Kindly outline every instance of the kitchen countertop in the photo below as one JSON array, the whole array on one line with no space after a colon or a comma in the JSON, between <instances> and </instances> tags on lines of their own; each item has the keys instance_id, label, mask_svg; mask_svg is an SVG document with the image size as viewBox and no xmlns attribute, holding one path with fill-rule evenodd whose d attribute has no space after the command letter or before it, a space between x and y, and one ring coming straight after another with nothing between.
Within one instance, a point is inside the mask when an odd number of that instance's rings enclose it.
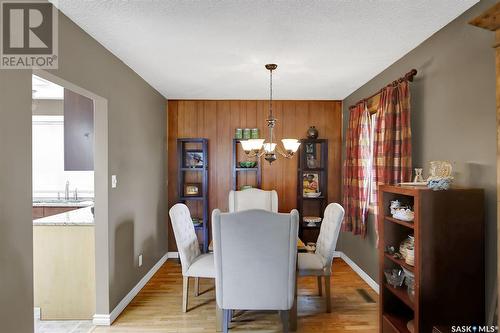
<instances>
[{"instance_id":1,"label":"kitchen countertop","mask_svg":"<svg viewBox=\"0 0 500 333\"><path fill-rule=\"evenodd\" d=\"M33 220L33 225L36 226L94 226L94 217L91 211L91 207L86 207L59 214Z\"/></svg>"},{"instance_id":2,"label":"kitchen countertop","mask_svg":"<svg viewBox=\"0 0 500 333\"><path fill-rule=\"evenodd\" d=\"M67 201L63 200L47 199L49 200L39 199L34 199L33 202L33 207L88 207L93 205L95 203L91 200L77 201L69 200Z\"/></svg>"}]
</instances>

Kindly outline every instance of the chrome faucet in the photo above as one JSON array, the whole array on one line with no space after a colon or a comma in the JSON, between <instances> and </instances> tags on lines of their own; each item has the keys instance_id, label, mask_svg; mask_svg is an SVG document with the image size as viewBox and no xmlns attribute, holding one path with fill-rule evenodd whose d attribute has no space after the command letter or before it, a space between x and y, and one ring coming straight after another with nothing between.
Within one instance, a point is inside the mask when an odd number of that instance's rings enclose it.
<instances>
[{"instance_id":1,"label":"chrome faucet","mask_svg":"<svg viewBox=\"0 0 500 333\"><path fill-rule=\"evenodd\" d=\"M77 201L78 199L78 190L75 186L74 195L74 200Z\"/></svg>"},{"instance_id":2,"label":"chrome faucet","mask_svg":"<svg viewBox=\"0 0 500 333\"><path fill-rule=\"evenodd\" d=\"M65 200L69 200L69 181L67 181L65 187Z\"/></svg>"}]
</instances>

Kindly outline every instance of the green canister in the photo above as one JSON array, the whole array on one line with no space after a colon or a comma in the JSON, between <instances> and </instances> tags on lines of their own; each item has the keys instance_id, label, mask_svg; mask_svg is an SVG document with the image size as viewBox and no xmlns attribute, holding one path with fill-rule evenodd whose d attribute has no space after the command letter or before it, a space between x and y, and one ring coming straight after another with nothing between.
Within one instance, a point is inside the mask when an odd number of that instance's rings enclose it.
<instances>
[{"instance_id":1,"label":"green canister","mask_svg":"<svg viewBox=\"0 0 500 333\"><path fill-rule=\"evenodd\" d=\"M251 131L251 138L254 139L259 139L259 129L257 128L253 128Z\"/></svg>"},{"instance_id":2,"label":"green canister","mask_svg":"<svg viewBox=\"0 0 500 333\"><path fill-rule=\"evenodd\" d=\"M247 140L251 138L251 129L247 128L246 128L244 129L243 130L243 139Z\"/></svg>"},{"instance_id":3,"label":"green canister","mask_svg":"<svg viewBox=\"0 0 500 333\"><path fill-rule=\"evenodd\" d=\"M243 132L242 128L236 128L235 131L235 139L242 139L243 137Z\"/></svg>"}]
</instances>

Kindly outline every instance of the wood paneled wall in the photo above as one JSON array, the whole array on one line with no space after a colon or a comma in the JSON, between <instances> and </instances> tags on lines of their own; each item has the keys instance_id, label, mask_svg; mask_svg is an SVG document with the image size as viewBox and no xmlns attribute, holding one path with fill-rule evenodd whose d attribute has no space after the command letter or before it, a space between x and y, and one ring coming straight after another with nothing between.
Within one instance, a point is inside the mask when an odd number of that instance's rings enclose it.
<instances>
[{"instance_id":1,"label":"wood paneled wall","mask_svg":"<svg viewBox=\"0 0 500 333\"><path fill-rule=\"evenodd\" d=\"M265 121L268 115L268 101L262 100L171 100L167 102L168 121L168 201L169 208L177 202L177 161L176 138L200 137L209 138L209 212L216 208L227 211L228 207L228 194L232 187L231 167L232 159L232 140L236 128L259 128L262 138L267 136ZM341 197L341 181L342 105L341 101L273 101L273 112L278 121L275 131L277 138L305 138L307 129L313 124L319 130L319 137L329 139L329 181L328 188L329 202L339 202ZM265 160L262 164L262 189L274 189L278 192L280 212L288 212L296 206L297 172L298 157L291 160L279 159L270 166ZM175 239L169 222L169 251L176 251Z\"/></svg>"}]
</instances>

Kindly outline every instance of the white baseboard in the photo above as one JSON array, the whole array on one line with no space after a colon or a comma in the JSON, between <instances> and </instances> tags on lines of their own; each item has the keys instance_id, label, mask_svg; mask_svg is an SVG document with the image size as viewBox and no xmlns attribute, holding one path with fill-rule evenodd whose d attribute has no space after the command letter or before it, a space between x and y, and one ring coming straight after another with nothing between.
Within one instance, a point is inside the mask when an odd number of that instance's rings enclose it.
<instances>
[{"instance_id":1,"label":"white baseboard","mask_svg":"<svg viewBox=\"0 0 500 333\"><path fill-rule=\"evenodd\" d=\"M168 259L175 259L179 258L179 256L178 252L169 252L167 253Z\"/></svg>"},{"instance_id":2,"label":"white baseboard","mask_svg":"<svg viewBox=\"0 0 500 333\"><path fill-rule=\"evenodd\" d=\"M93 317L93 324L97 326L110 326L113 322L139 292L147 283L166 261L168 258L168 253L162 257L134 287L120 302L113 310L110 314L95 314Z\"/></svg>"},{"instance_id":3,"label":"white baseboard","mask_svg":"<svg viewBox=\"0 0 500 333\"><path fill-rule=\"evenodd\" d=\"M353 261L346 255L342 252L336 252L340 254L340 258L346 262L367 284L378 294L379 292L379 286L377 282L375 281L365 272Z\"/></svg>"},{"instance_id":4,"label":"white baseboard","mask_svg":"<svg viewBox=\"0 0 500 333\"><path fill-rule=\"evenodd\" d=\"M34 319L37 320L41 319L41 308L39 307L34 307Z\"/></svg>"},{"instance_id":5,"label":"white baseboard","mask_svg":"<svg viewBox=\"0 0 500 333\"><path fill-rule=\"evenodd\" d=\"M335 251L334 254L334 258L340 258L346 262L371 288L377 293L379 293L379 286L377 282L376 282L365 272L353 261L344 253L340 251ZM177 258L179 257L178 252L168 252L168 258Z\"/></svg>"},{"instance_id":6,"label":"white baseboard","mask_svg":"<svg viewBox=\"0 0 500 333\"><path fill-rule=\"evenodd\" d=\"M168 259L174 259L179 258L178 252L169 252L164 255L123 299L113 310L110 314L95 314L93 317L93 324L97 326L110 326L113 322L132 300L147 283L165 262ZM339 251L335 251L334 257L343 259L376 293L379 293L379 285L352 260L344 253ZM40 308L35 308L34 313L36 319L37 313L40 317Z\"/></svg>"},{"instance_id":7,"label":"white baseboard","mask_svg":"<svg viewBox=\"0 0 500 333\"><path fill-rule=\"evenodd\" d=\"M112 322L111 321L111 316L108 314L95 314L93 317L93 324L97 326L110 326Z\"/></svg>"}]
</instances>

